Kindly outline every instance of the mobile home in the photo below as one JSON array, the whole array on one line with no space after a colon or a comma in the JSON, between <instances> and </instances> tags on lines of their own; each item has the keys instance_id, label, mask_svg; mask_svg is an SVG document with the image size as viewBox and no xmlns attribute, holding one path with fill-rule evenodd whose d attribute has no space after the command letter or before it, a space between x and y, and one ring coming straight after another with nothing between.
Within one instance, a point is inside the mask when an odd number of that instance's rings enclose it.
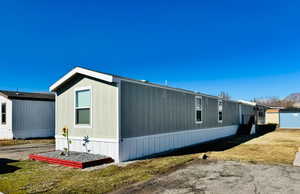
<instances>
[{"instance_id":1,"label":"mobile home","mask_svg":"<svg viewBox=\"0 0 300 194\"><path fill-rule=\"evenodd\" d=\"M63 150L66 146L66 141L62 134L61 129L65 127L70 129L69 135L72 142L70 146L72 151L84 151L88 150L92 153L103 154L111 157L116 161L126 161L162 152L229 136L236 134L238 128L241 123L247 123L250 117L256 115L256 106L235 101L227 100L218 97L152 83L94 71L83 68L77 67L65 75L50 87L50 91L56 93L56 150ZM89 138L88 149L83 146L83 140Z\"/></svg>"},{"instance_id":2,"label":"mobile home","mask_svg":"<svg viewBox=\"0 0 300 194\"><path fill-rule=\"evenodd\" d=\"M0 93L0 139L24 139L33 138L54 137L55 129L55 95L48 93L33 93L14 91L6 91L2 90Z\"/></svg>"},{"instance_id":3,"label":"mobile home","mask_svg":"<svg viewBox=\"0 0 300 194\"><path fill-rule=\"evenodd\" d=\"M298 108L289 108L285 109L281 109L279 112L279 127L283 129L300 129L300 109Z\"/></svg>"},{"instance_id":4,"label":"mobile home","mask_svg":"<svg viewBox=\"0 0 300 194\"><path fill-rule=\"evenodd\" d=\"M279 123L279 115L280 109L268 109L266 112L266 124L274 124L278 125Z\"/></svg>"}]
</instances>

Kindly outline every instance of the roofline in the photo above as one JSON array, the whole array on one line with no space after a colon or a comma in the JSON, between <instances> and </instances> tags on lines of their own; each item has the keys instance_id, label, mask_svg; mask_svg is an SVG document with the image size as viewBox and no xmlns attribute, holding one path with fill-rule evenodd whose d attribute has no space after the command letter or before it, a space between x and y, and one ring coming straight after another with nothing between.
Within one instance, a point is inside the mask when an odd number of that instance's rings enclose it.
<instances>
[{"instance_id":1,"label":"roofline","mask_svg":"<svg viewBox=\"0 0 300 194\"><path fill-rule=\"evenodd\" d=\"M7 95L4 93L2 92L7 92L18 93L16 92L31 94L38 94L53 95L53 96L55 95L50 93L34 92L29 92L13 91L5 90L1 90L0 92L0 96L2 96L10 100L23 100L40 101L55 101L55 98L51 99L49 98L33 97L35 96L30 97L16 96L18 97L14 96L11 96Z\"/></svg>"},{"instance_id":2,"label":"roofline","mask_svg":"<svg viewBox=\"0 0 300 194\"><path fill-rule=\"evenodd\" d=\"M36 101L50 101L51 102L56 100L54 99L48 99L42 98L38 98L32 97L34 98L28 97L8 97L8 99L15 100L21 100Z\"/></svg>"},{"instance_id":3,"label":"roofline","mask_svg":"<svg viewBox=\"0 0 300 194\"><path fill-rule=\"evenodd\" d=\"M224 99L220 97L192 91L179 88L176 88L158 84L153 83L149 82L146 82L134 79L124 77L110 74L96 71L81 67L75 67L69 72L65 75L63 76L49 88L50 92L54 92L60 85L67 81L72 77L77 74L81 74L111 83L120 83L120 81L125 81L138 84L143 85L161 88L189 94L196 95L200 95L206 97L237 103L242 104L249 105L249 104L236 100L232 100Z\"/></svg>"},{"instance_id":4,"label":"roofline","mask_svg":"<svg viewBox=\"0 0 300 194\"><path fill-rule=\"evenodd\" d=\"M50 92L52 92L56 90L59 86L76 74L81 74L89 76L95 78L111 83L114 81L112 75L105 74L103 73L97 72L87 69L79 67L76 67L73 69L68 73L62 77L56 82L52 85L50 87Z\"/></svg>"},{"instance_id":5,"label":"roofline","mask_svg":"<svg viewBox=\"0 0 300 194\"><path fill-rule=\"evenodd\" d=\"M8 99L8 96L1 92L0 91L0 96L2 96Z\"/></svg>"},{"instance_id":6,"label":"roofline","mask_svg":"<svg viewBox=\"0 0 300 194\"><path fill-rule=\"evenodd\" d=\"M297 111L300 112L300 108L287 108L285 109L279 109L279 112L293 112Z\"/></svg>"}]
</instances>

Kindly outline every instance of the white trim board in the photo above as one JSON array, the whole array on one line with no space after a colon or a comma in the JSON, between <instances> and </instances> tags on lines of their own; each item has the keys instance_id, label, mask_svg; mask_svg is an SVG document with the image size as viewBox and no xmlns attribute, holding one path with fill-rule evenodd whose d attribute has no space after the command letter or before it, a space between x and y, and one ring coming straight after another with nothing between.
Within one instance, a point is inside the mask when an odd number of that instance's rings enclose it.
<instances>
[{"instance_id":1,"label":"white trim board","mask_svg":"<svg viewBox=\"0 0 300 194\"><path fill-rule=\"evenodd\" d=\"M112 138L94 138L90 137L89 140L94 141L108 142L112 142L117 143L118 141L118 139ZM81 137L69 136L69 139L78 140L82 140L82 142L84 137ZM58 139L65 139L67 138L61 135L56 135L55 138Z\"/></svg>"},{"instance_id":2,"label":"white trim board","mask_svg":"<svg viewBox=\"0 0 300 194\"><path fill-rule=\"evenodd\" d=\"M52 85L50 87L50 91L54 91L56 89L62 84L76 74L81 74L96 78L104 81L112 83L113 81L113 76L97 72L82 68L78 67L76 67Z\"/></svg>"}]
</instances>

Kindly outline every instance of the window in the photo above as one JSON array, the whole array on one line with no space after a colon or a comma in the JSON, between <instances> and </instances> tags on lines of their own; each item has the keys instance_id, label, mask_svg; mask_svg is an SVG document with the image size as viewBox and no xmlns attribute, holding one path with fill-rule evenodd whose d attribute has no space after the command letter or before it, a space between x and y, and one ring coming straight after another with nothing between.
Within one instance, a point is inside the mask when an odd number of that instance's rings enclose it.
<instances>
[{"instance_id":1,"label":"window","mask_svg":"<svg viewBox=\"0 0 300 194\"><path fill-rule=\"evenodd\" d=\"M198 123L198 124L203 122L203 118L201 117L203 117L202 113L203 105L202 101L202 97L198 96L196 96L195 99L195 122Z\"/></svg>"},{"instance_id":2,"label":"window","mask_svg":"<svg viewBox=\"0 0 300 194\"><path fill-rule=\"evenodd\" d=\"M85 89L83 90L77 90L75 93L76 97L75 98L75 124L78 125L90 125L91 123L91 90L89 89Z\"/></svg>"},{"instance_id":3,"label":"window","mask_svg":"<svg viewBox=\"0 0 300 194\"><path fill-rule=\"evenodd\" d=\"M264 117L264 112L263 111L259 111L259 117Z\"/></svg>"},{"instance_id":4,"label":"window","mask_svg":"<svg viewBox=\"0 0 300 194\"><path fill-rule=\"evenodd\" d=\"M218 100L218 122L221 123L223 122L223 101L222 100Z\"/></svg>"},{"instance_id":5,"label":"window","mask_svg":"<svg viewBox=\"0 0 300 194\"><path fill-rule=\"evenodd\" d=\"M2 103L1 106L1 122L2 124L6 124L6 103Z\"/></svg>"}]
</instances>

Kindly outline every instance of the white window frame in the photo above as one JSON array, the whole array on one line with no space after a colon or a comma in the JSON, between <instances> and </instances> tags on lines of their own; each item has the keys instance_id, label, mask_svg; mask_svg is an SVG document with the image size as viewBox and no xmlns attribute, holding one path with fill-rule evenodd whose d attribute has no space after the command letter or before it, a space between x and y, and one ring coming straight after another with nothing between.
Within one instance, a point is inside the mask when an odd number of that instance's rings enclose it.
<instances>
[{"instance_id":1,"label":"white window frame","mask_svg":"<svg viewBox=\"0 0 300 194\"><path fill-rule=\"evenodd\" d=\"M194 108L195 114L195 123L198 124L202 124L203 122L203 100L202 96L195 96L195 104ZM197 121L197 111L201 111L201 121ZM196 103L198 99L201 99L201 102L200 107L196 107L196 104L198 103Z\"/></svg>"},{"instance_id":2,"label":"white window frame","mask_svg":"<svg viewBox=\"0 0 300 194\"><path fill-rule=\"evenodd\" d=\"M0 107L1 113L1 125L6 125L7 123L7 104L8 103L5 102L1 103L1 109ZM5 113L5 122L3 122L2 117ZM4 114L2 108L3 104L5 107L5 112Z\"/></svg>"},{"instance_id":3,"label":"white window frame","mask_svg":"<svg viewBox=\"0 0 300 194\"><path fill-rule=\"evenodd\" d=\"M85 86L87 87L82 87L74 89L74 106L73 104L74 110L73 109L74 113L74 128L92 128L93 118L92 120L93 116L93 111L92 104L93 106L92 98L93 100L92 95L92 87L90 86ZM86 90L89 90L90 92L90 107L80 107L83 108L90 108L90 124L77 124L76 121L76 109L77 111L76 102L76 98L77 92L84 91Z\"/></svg>"},{"instance_id":4,"label":"white window frame","mask_svg":"<svg viewBox=\"0 0 300 194\"><path fill-rule=\"evenodd\" d=\"M223 100L218 100L217 103L217 108L218 112L217 113L217 117L218 123L223 123L224 113L223 115L223 107L224 103ZM219 120L219 112L221 112L222 114L222 120ZM221 101L222 105L221 110L219 105L220 104Z\"/></svg>"}]
</instances>

